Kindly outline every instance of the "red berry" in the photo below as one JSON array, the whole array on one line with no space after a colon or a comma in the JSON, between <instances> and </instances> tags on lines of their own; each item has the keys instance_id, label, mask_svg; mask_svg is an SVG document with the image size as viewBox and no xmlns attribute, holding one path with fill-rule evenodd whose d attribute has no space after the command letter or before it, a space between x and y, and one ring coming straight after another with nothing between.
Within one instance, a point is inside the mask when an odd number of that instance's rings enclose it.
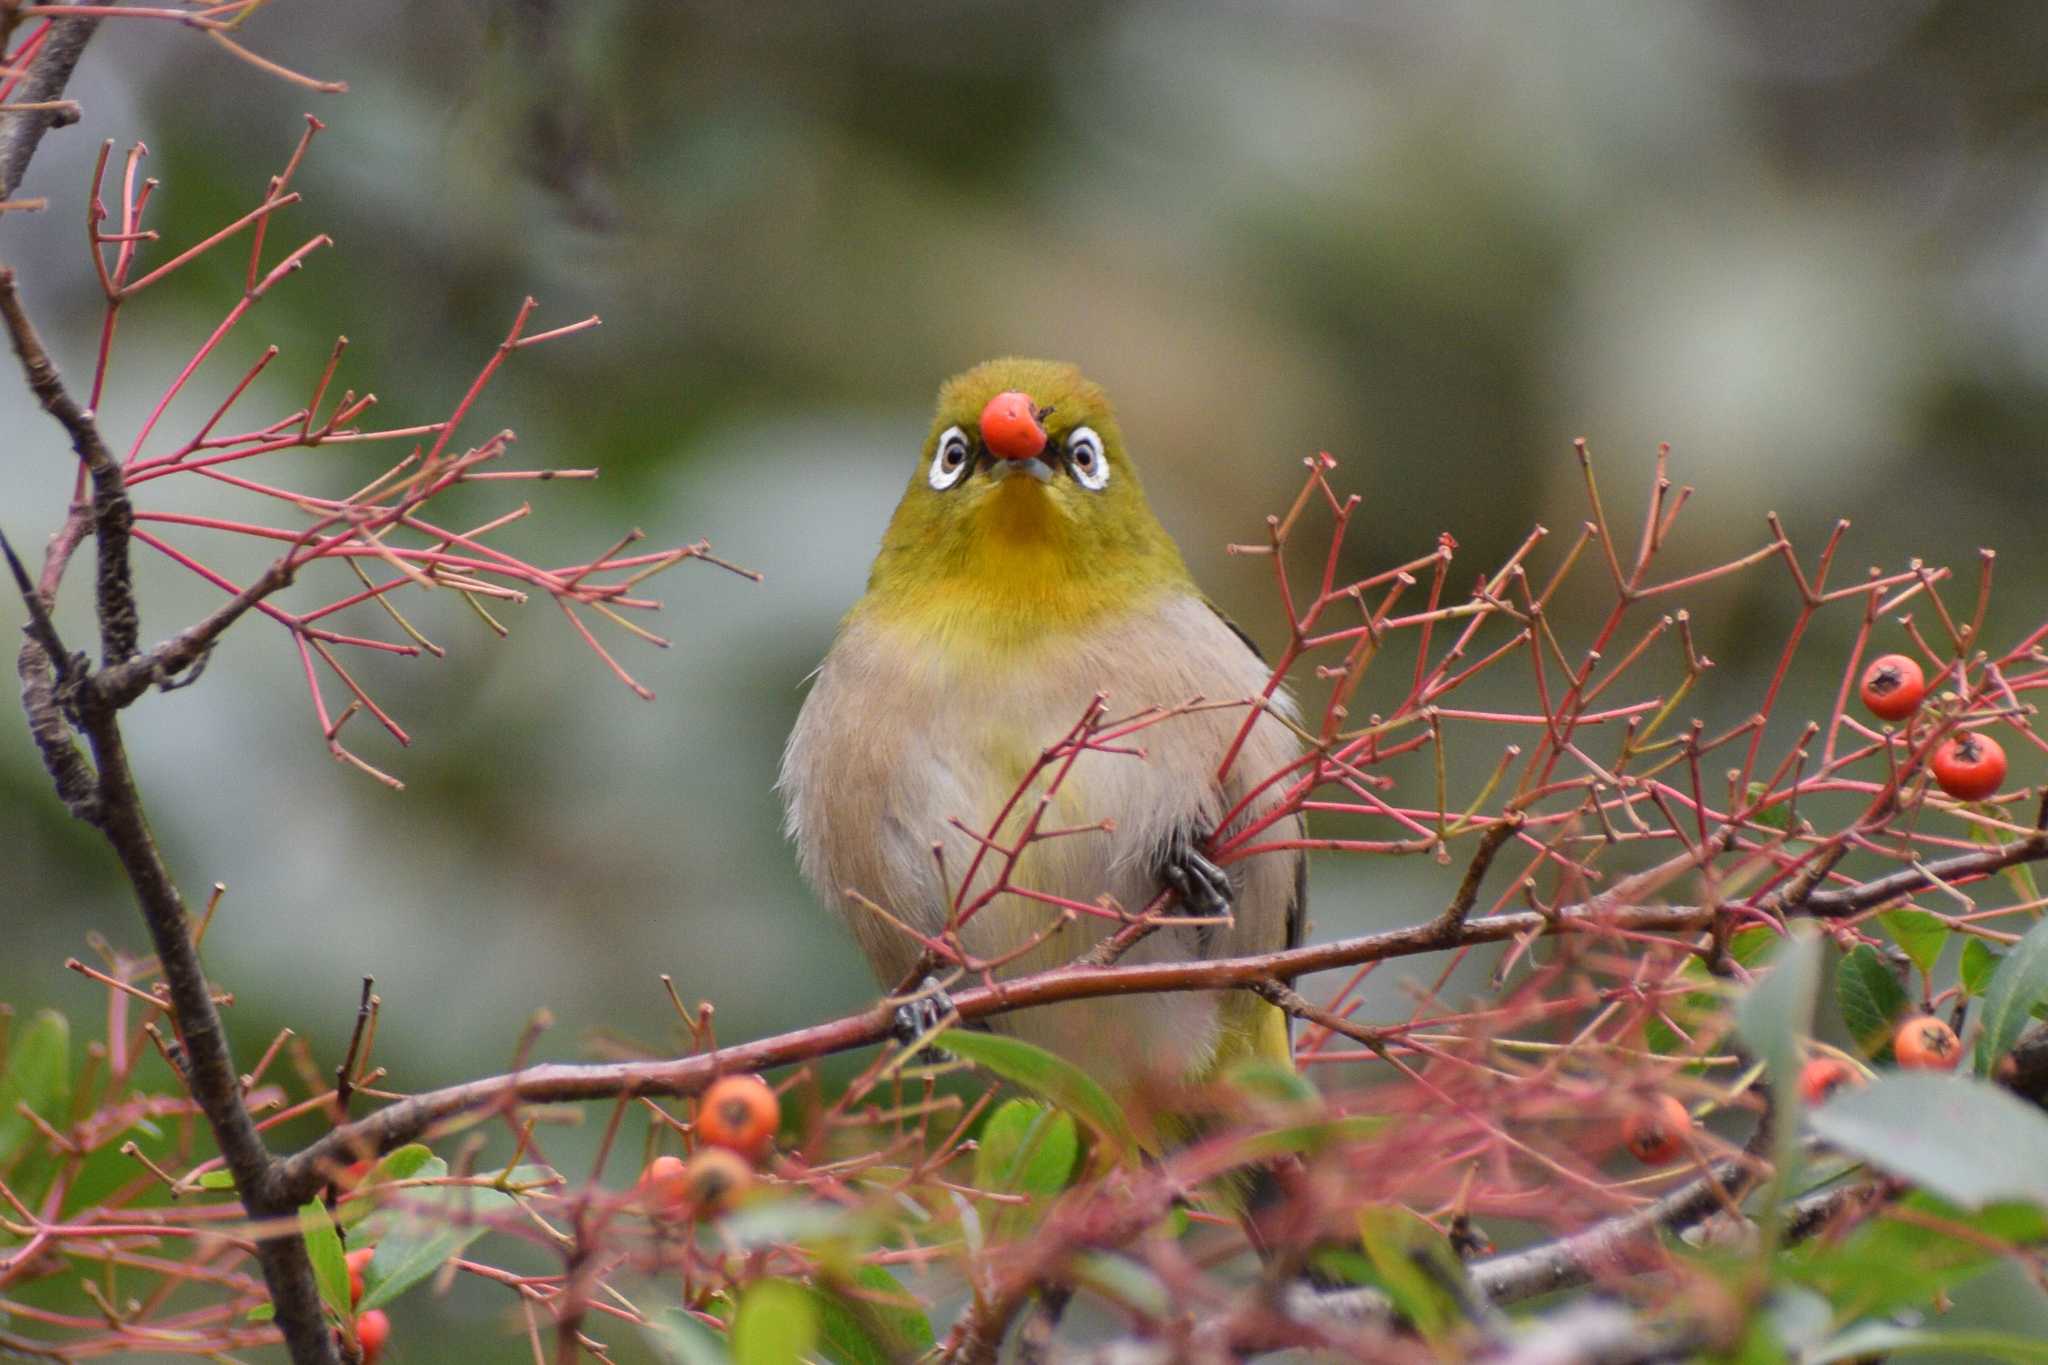
<instances>
[{"instance_id":1,"label":"red berry","mask_svg":"<svg viewBox=\"0 0 2048 1365\"><path fill-rule=\"evenodd\" d=\"M1900 1025L1893 1038L1893 1051L1899 1067L1907 1069L1953 1070L1961 1059L1960 1042L1952 1028L1942 1020L1929 1016L1918 1016L1907 1019Z\"/></svg>"},{"instance_id":2,"label":"red berry","mask_svg":"<svg viewBox=\"0 0 2048 1365\"><path fill-rule=\"evenodd\" d=\"M687 1164L684 1175L689 1209L697 1217L716 1217L729 1210L751 1186L754 1177L752 1167L736 1153L720 1147L705 1147L696 1152Z\"/></svg>"},{"instance_id":3,"label":"red berry","mask_svg":"<svg viewBox=\"0 0 2048 1365\"><path fill-rule=\"evenodd\" d=\"M376 1365L390 1337L391 1327L387 1314L382 1309L374 1309L358 1316L355 1326L357 1339L361 1349L361 1365Z\"/></svg>"},{"instance_id":4,"label":"red berry","mask_svg":"<svg viewBox=\"0 0 2048 1365\"><path fill-rule=\"evenodd\" d=\"M1996 792L2006 777L2007 761L2002 747L1989 735L1976 731L1959 731L1952 734L1937 747L1931 760L1932 773L1942 790L1955 799L1968 801L1981 800Z\"/></svg>"},{"instance_id":5,"label":"red berry","mask_svg":"<svg viewBox=\"0 0 2048 1365\"><path fill-rule=\"evenodd\" d=\"M1893 721L1902 719L1912 714L1925 696L1926 686L1923 670L1915 660L1903 654L1889 654L1875 660L1863 671L1859 694L1866 708L1881 719Z\"/></svg>"},{"instance_id":6,"label":"red berry","mask_svg":"<svg viewBox=\"0 0 2048 1365\"><path fill-rule=\"evenodd\" d=\"M1047 444L1047 434L1039 422L1037 411L1029 395L1018 391L1007 391L996 395L985 404L979 419L980 436L989 451L1004 459L1025 460L1037 456Z\"/></svg>"},{"instance_id":7,"label":"red berry","mask_svg":"<svg viewBox=\"0 0 2048 1365\"><path fill-rule=\"evenodd\" d=\"M1858 1086L1864 1083L1863 1075L1854 1067L1839 1058L1817 1057L1807 1062L1800 1073L1799 1088L1803 1099L1808 1106L1820 1104L1845 1087Z\"/></svg>"},{"instance_id":8,"label":"red berry","mask_svg":"<svg viewBox=\"0 0 2048 1365\"><path fill-rule=\"evenodd\" d=\"M1693 1122L1683 1103L1671 1095L1659 1095L1650 1103L1627 1116L1622 1123L1621 1139L1625 1148L1640 1161L1653 1166L1668 1163L1684 1153Z\"/></svg>"},{"instance_id":9,"label":"red berry","mask_svg":"<svg viewBox=\"0 0 2048 1365\"><path fill-rule=\"evenodd\" d=\"M779 1103L772 1089L758 1077L735 1075L722 1078L712 1084L701 1099L694 1131L701 1140L758 1159L772 1140L780 1123Z\"/></svg>"},{"instance_id":10,"label":"red berry","mask_svg":"<svg viewBox=\"0 0 2048 1365\"><path fill-rule=\"evenodd\" d=\"M689 1202L688 1180L684 1160L672 1155L663 1155L652 1159L636 1183L635 1196L651 1213L680 1217Z\"/></svg>"},{"instance_id":11,"label":"red berry","mask_svg":"<svg viewBox=\"0 0 2048 1365\"><path fill-rule=\"evenodd\" d=\"M351 1304L359 1302L364 1294L366 1270L374 1255L374 1248L360 1248L348 1252L346 1256L350 1284Z\"/></svg>"}]
</instances>

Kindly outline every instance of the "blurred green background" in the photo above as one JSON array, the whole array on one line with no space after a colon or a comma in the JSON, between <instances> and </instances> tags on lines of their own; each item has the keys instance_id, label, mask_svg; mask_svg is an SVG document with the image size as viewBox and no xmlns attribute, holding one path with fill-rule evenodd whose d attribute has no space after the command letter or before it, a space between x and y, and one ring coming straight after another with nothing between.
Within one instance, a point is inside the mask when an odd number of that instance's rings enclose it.
<instances>
[{"instance_id":1,"label":"blurred green background","mask_svg":"<svg viewBox=\"0 0 2048 1365\"><path fill-rule=\"evenodd\" d=\"M845 934L812 906L781 837L772 782L782 740L914 461L937 382L974 361L1012 351L1072 358L1115 395L1156 506L1205 586L1264 643L1282 633L1264 564L1224 555L1292 495L1304 455L1328 449L1363 497L1353 567L1380 567L1458 536L1460 588L1541 520L1568 535L1584 516L1570 439L1591 438L1618 524L1633 527L1656 441L1673 443L1677 478L1701 486L1668 563L1687 572L1762 542L1771 508L1811 556L1838 515L1855 520L1841 572L2003 549L1994 641L2036 618L2047 574L2039 436L2048 411L2048 7L1907 1L1725 4L479 3L277 0L243 34L259 51L353 89L337 98L269 79L166 24L109 24L73 85L85 122L50 136L23 189L53 202L0 232L61 366L83 381L100 312L78 219L98 141L147 141L164 244L190 242L253 204L312 110L327 122L272 233L273 252L321 230L337 240L245 321L164 427L188 433L268 341L284 353L238 411L263 421L301 405L337 332L353 342L338 384L376 392L389 425L444 416L530 292L542 327L601 312L601 331L517 356L471 421L471 439L515 427L524 463L603 466L598 484L521 485L465 511L537 503L504 543L545 564L587 559L632 525L664 545L699 537L767 577L759 587L692 565L659 580L672 651L614 642L655 703L627 695L543 602L513 613L499 642L456 602L405 604L448 659L369 662L362 676L417 741L402 753L358 722L356 744L409 785L396 795L325 759L286 636L261 619L235 629L200 686L140 704L128 728L157 831L189 895L218 879L231 888L208 950L245 1058L288 1022L333 1066L366 973L386 1002L377 1054L403 1089L499 1069L536 1007L556 1016L542 1054L573 1058L607 1032L664 1045L674 1024L655 973L718 1005L721 1036L750 1036L856 1008L874 991ZM57 807L20 723L0 726L0 997L92 1017L98 993L60 967L91 929L139 949L142 931L104 850ZM164 384L239 292L239 256L224 252L129 306L101 422L123 449ZM1701 647L1721 665L1696 707L1712 723L1749 714L1797 603L1770 569L1693 598ZM61 436L14 383L0 383L6 478L0 526L31 548L60 520L71 468ZM1313 874L1319 938L1431 912L1448 889L1438 867L1320 859ZM147 637L160 639L218 596L142 551ZM1827 705L1854 615L1842 608L1811 635L1787 724ZM359 447L282 456L267 477L340 494L381 468ZM222 489L152 485L154 503L246 516L259 504ZM188 532L174 539L245 575L261 558ZM338 597L353 580L331 568L294 600ZM469 1294L448 1311L496 1322L500 1297ZM1469 779L1492 765L1492 740L1453 755ZM62 619L85 640L76 571Z\"/></svg>"}]
</instances>

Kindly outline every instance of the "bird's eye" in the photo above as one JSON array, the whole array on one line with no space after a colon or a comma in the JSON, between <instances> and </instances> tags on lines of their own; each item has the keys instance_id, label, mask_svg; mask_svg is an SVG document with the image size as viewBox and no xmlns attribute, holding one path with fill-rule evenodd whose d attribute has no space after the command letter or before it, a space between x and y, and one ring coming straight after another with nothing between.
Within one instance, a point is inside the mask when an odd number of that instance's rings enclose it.
<instances>
[{"instance_id":1,"label":"bird's eye","mask_svg":"<svg viewBox=\"0 0 2048 1365\"><path fill-rule=\"evenodd\" d=\"M1066 442L1067 461L1074 478L1083 487L1092 491L1100 491L1109 481L1110 471L1100 437L1093 429L1084 426L1075 428L1068 436Z\"/></svg>"},{"instance_id":2,"label":"bird's eye","mask_svg":"<svg viewBox=\"0 0 2048 1365\"><path fill-rule=\"evenodd\" d=\"M970 464L970 442L961 427L950 427L940 436L928 474L928 483L933 489L943 491L951 488L961 481Z\"/></svg>"}]
</instances>

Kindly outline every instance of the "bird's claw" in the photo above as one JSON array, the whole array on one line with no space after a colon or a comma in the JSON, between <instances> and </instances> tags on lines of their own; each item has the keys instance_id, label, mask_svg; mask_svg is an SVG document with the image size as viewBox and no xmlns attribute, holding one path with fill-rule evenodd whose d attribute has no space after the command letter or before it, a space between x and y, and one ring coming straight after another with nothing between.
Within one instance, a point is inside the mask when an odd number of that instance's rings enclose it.
<instances>
[{"instance_id":1,"label":"bird's claw","mask_svg":"<svg viewBox=\"0 0 2048 1365\"><path fill-rule=\"evenodd\" d=\"M1164 864L1162 871L1165 881L1178 894L1182 908L1189 916L1203 918L1227 918L1232 912L1233 889L1224 870L1200 852L1189 846L1180 850Z\"/></svg>"},{"instance_id":2,"label":"bird's claw","mask_svg":"<svg viewBox=\"0 0 2048 1365\"><path fill-rule=\"evenodd\" d=\"M938 1031L941 1025L956 1015L955 1005L936 977L926 976L920 984L917 994L898 1006L894 1012L891 1033L898 1045L906 1048ZM940 1049L928 1046L922 1049L915 1060L921 1063L932 1063L945 1060L946 1054Z\"/></svg>"}]
</instances>

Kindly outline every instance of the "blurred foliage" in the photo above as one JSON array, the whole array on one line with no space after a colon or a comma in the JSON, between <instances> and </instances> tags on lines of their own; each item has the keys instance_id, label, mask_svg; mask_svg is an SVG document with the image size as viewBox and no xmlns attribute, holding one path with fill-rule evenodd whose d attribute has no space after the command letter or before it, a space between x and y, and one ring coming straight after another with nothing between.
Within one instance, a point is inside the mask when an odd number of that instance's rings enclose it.
<instances>
[{"instance_id":1,"label":"blurred foliage","mask_svg":"<svg viewBox=\"0 0 2048 1365\"><path fill-rule=\"evenodd\" d=\"M331 231L338 246L265 304L203 388L209 400L272 339L285 353L250 401L282 413L301 401L337 332L353 339L345 382L378 393L387 419L445 411L529 291L556 321L602 312L600 333L522 357L478 421L517 429L538 462L602 465L600 484L550 490L526 542L541 561L586 557L625 519L673 539L702 534L767 581L669 580L671 652L630 661L660 700L638 704L538 611L502 643L452 615L431 624L451 658L369 670L419 742L374 756L410 783L397 797L324 760L283 638L252 621L223 647L206 684L138 711L130 735L157 829L186 885L230 884L211 963L240 993L231 1021L244 1056L289 1018L328 1066L347 1038L357 975L378 977L393 1084L426 1085L502 1063L537 1005L559 1020L543 1050L573 1056L604 1032L665 1044L673 1020L652 974L718 1003L727 1037L789 1025L869 999L865 969L794 876L769 784L803 681L857 590L942 376L1003 351L1071 357L1115 394L1156 504L1206 586L1266 642L1281 624L1262 573L1223 554L1295 487L1301 457L1328 448L1366 499L1353 552L1378 563L1426 550L1440 528L1490 564L1540 520L1569 530L1580 518L1571 437L1592 439L1618 505L1634 504L1660 439L1699 494L1683 547L1698 564L1763 541L1767 507L1806 545L1851 516L1846 563L1965 562L1979 544L2002 547L1999 638L2048 590L2032 490L2048 405L2046 10L1923 0L1658 5L834 4L278 1L250 23L252 43L354 92L332 98L261 78L166 25L109 25L74 84L86 119L49 139L26 184L52 211L6 221L7 252L68 371L88 366L98 313L77 212L99 140L147 140L165 242L192 241L243 208L314 110L327 122L280 232ZM10 927L0 997L89 1009L96 994L59 968L89 929L132 943L137 923L100 847L59 812L19 725L0 738L0 896ZM225 269L192 271L126 317L104 424L125 436L240 286ZM70 477L60 438L15 386L0 386L9 449L3 525L28 547L59 519ZM1438 902L1433 867L1326 860L1314 872L1319 936L1403 920ZM1701 647L1737 678L1768 667L1795 607L1790 594L1754 574L1692 603ZM174 578L145 585L152 638L212 604L205 589ZM1816 622L1812 654L1846 648L1847 616ZM317 482L353 488L363 471L329 450ZM1717 725L1721 706L1756 689L1706 686L1696 704ZM1787 717L1824 709L1819 692L1787 698Z\"/></svg>"}]
</instances>

